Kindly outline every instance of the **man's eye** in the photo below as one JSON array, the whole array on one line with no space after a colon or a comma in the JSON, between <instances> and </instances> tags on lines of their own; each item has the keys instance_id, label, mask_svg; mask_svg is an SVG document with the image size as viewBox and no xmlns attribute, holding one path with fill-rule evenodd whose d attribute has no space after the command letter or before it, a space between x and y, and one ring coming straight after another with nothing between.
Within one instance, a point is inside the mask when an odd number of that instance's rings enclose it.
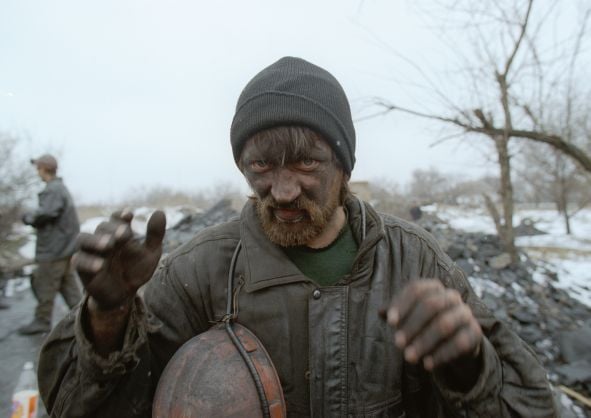
<instances>
[{"instance_id":1,"label":"man's eye","mask_svg":"<svg viewBox=\"0 0 591 418\"><path fill-rule=\"evenodd\" d=\"M319 161L312 159L302 159L304 160L300 160L297 164L297 168L303 170L312 170L316 168L319 164Z\"/></svg>"},{"instance_id":2,"label":"man's eye","mask_svg":"<svg viewBox=\"0 0 591 418\"><path fill-rule=\"evenodd\" d=\"M252 170L257 172L264 171L270 168L270 164L267 161L263 160L256 160L251 162L251 168Z\"/></svg>"}]
</instances>

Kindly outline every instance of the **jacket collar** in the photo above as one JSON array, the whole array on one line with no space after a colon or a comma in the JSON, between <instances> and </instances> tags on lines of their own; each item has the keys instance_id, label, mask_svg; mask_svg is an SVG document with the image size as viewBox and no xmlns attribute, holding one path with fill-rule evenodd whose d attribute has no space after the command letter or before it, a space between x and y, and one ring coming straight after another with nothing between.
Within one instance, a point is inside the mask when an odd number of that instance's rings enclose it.
<instances>
[{"instance_id":1,"label":"jacket collar","mask_svg":"<svg viewBox=\"0 0 591 418\"><path fill-rule=\"evenodd\" d=\"M240 226L240 236L242 244L240 264L245 280L244 288L247 292L251 292L272 286L302 281L306 281L312 283L311 279L304 276L285 254L281 247L271 242L264 233L257 215L254 201L248 201L242 210ZM367 266L373 264L368 262L367 255L374 252L370 251L384 235L381 219L371 206L356 198L350 198L345 204L354 236L359 244L359 248L354 265L354 269L359 269L356 265L363 264ZM365 220L365 240L362 240L363 222ZM362 205L365 210L360 210Z\"/></svg>"}]
</instances>

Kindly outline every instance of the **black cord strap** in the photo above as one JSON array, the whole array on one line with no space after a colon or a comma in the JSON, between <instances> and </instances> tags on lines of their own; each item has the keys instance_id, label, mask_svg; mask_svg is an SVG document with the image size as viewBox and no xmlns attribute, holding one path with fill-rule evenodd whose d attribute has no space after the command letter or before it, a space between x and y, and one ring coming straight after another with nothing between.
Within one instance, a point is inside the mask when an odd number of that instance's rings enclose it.
<instances>
[{"instance_id":1,"label":"black cord strap","mask_svg":"<svg viewBox=\"0 0 591 418\"><path fill-rule=\"evenodd\" d=\"M235 250L231 261L228 282L226 314L223 319L225 323L225 328L230 338L245 362L254 381L257 392L260 402L263 415L264 418L270 418L269 406L260 377L252 360L239 339L236 335L233 328L234 315L233 296L232 298L233 288L233 280L235 272L236 263L241 247L241 241L239 241Z\"/></svg>"}]
</instances>

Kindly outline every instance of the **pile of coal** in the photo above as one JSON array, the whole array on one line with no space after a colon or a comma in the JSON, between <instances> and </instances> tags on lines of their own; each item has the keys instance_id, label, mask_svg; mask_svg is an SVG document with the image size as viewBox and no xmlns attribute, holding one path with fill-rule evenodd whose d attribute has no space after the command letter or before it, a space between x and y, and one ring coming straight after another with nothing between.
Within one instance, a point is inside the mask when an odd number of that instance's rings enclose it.
<instances>
[{"instance_id":1,"label":"pile of coal","mask_svg":"<svg viewBox=\"0 0 591 418\"><path fill-rule=\"evenodd\" d=\"M198 232L207 227L221 223L230 220L239 216L238 212L233 206L231 199L222 199L204 212L193 211L186 213L184 217L171 228L167 229L163 245L163 252L166 254L193 238Z\"/></svg>"},{"instance_id":2,"label":"pile of coal","mask_svg":"<svg viewBox=\"0 0 591 418\"><path fill-rule=\"evenodd\" d=\"M591 393L591 308L575 299L565 290L557 287L558 275L549 264L531 259L524 251L519 253L519 264L512 264L510 255L504 251L502 243L496 235L466 232L452 229L445 223L435 218L430 218L422 223L423 227L431 232L442 245L447 253L466 274L474 290L497 318L509 324L510 328L533 348L546 369L551 383L556 386L565 386L589 398ZM530 223L525 223L520 230L520 235L544 233ZM578 414L565 410L562 416L587 416Z\"/></svg>"},{"instance_id":3,"label":"pile of coal","mask_svg":"<svg viewBox=\"0 0 591 418\"><path fill-rule=\"evenodd\" d=\"M483 233L470 233L452 229L445 223L432 216L423 216L418 222L435 236L449 256L464 270L474 290L498 319L509 324L510 328L532 347L548 372L549 379L556 387L563 385L589 397L591 393L591 308L570 296L568 292L555 286L559 275L549 266L533 260L524 253L520 253L520 262L512 265L510 256L504 250L501 242L497 236ZM221 200L205 212L188 213L183 219L167 231L164 247L165 254L191 239L197 232L207 227L240 216L230 200ZM526 221L516 228L519 235L538 234L543 233L531 222ZM586 416L582 409L572 405L565 405L561 414L565 417L575 417ZM563 396L559 403L567 399Z\"/></svg>"}]
</instances>

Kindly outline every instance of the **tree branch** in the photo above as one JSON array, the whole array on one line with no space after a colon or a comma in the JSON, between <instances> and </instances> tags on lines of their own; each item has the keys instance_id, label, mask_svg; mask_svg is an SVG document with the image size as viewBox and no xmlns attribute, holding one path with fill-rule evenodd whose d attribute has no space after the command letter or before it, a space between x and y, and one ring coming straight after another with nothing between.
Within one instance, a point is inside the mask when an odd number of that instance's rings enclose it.
<instances>
[{"instance_id":1,"label":"tree branch","mask_svg":"<svg viewBox=\"0 0 591 418\"><path fill-rule=\"evenodd\" d=\"M433 120L453 125L462 129L466 132L485 134L490 137L494 137L507 135L508 138L519 138L528 139L532 141L545 143L569 156L579 163L584 170L591 173L591 156L587 154L584 150L569 142L559 135L529 130L499 128L492 126L477 126L466 123L456 118L445 117L421 112L414 110L401 107L382 101L377 101L376 104L384 108L384 111L372 116L382 115L392 111L398 111L426 119ZM483 120L487 121L483 114L482 116ZM364 119L368 119L372 117L371 115Z\"/></svg>"},{"instance_id":2,"label":"tree branch","mask_svg":"<svg viewBox=\"0 0 591 418\"><path fill-rule=\"evenodd\" d=\"M506 63L505 68L502 74L506 77L514 59L518 51L522 41L525 36L530 14L533 4L533 0L528 0L528 7L524 19L521 25L521 29L520 34L514 46L513 50Z\"/></svg>"}]
</instances>

